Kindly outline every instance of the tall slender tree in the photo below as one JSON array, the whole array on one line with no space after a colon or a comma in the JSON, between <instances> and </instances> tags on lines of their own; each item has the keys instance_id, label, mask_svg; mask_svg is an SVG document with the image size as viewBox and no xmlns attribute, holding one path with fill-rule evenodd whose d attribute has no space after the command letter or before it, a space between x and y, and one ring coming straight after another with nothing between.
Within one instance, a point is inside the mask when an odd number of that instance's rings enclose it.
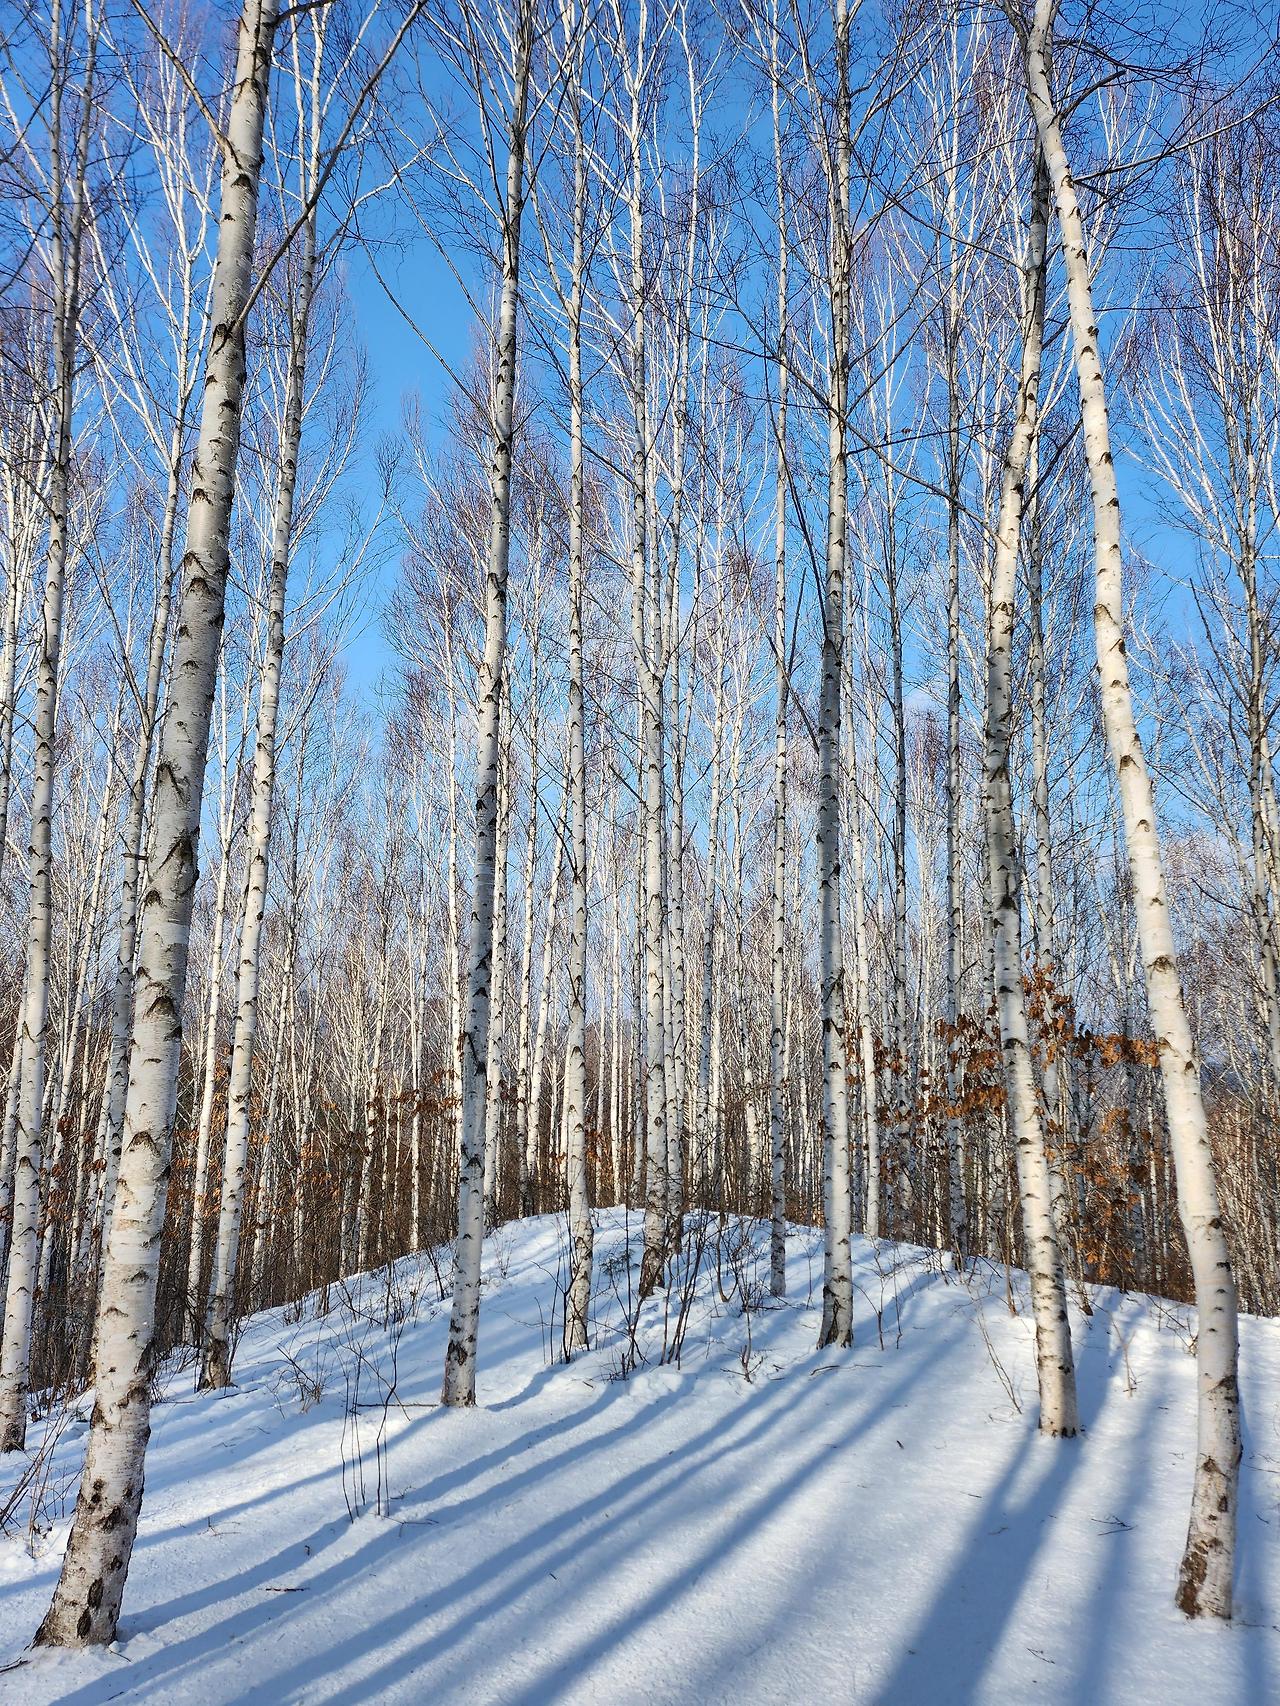
<instances>
[{"instance_id":1,"label":"tall slender tree","mask_svg":"<svg viewBox=\"0 0 1280 1706\"><path fill-rule=\"evenodd\" d=\"M497 213L500 238L501 286L497 328L490 476L490 517L483 599L485 633L478 688L474 885L467 981L467 1016L463 1033L461 1147L454 1286L441 1401L450 1406L474 1405L484 1211L484 1145L493 954L493 898L498 834L499 727L506 648L522 220L527 197L526 158L531 110L532 60L538 25L536 0L514 0L510 14L503 10L501 39L507 52L501 116L487 109L495 70L489 44L475 32L475 21L464 9L460 42L478 96L493 182L502 186ZM498 159L499 135L505 152L505 166Z\"/></svg>"},{"instance_id":2,"label":"tall slender tree","mask_svg":"<svg viewBox=\"0 0 1280 1706\"><path fill-rule=\"evenodd\" d=\"M1025 1258L1031 1281L1039 1385L1041 1431L1054 1435L1074 1436L1080 1425L1063 1264L1058 1241L1043 1118L1032 1058L1024 986L1021 917L1021 883L1011 781L1013 663L1018 555L1031 450L1037 429L1045 312L1049 184L1037 146L1024 262L1021 365L1015 415L1004 462L989 605L985 799L998 1017L1022 1208Z\"/></svg>"},{"instance_id":3,"label":"tall slender tree","mask_svg":"<svg viewBox=\"0 0 1280 1706\"><path fill-rule=\"evenodd\" d=\"M1177 1173L1179 1209L1190 1255L1199 1320L1197 1339L1197 1455L1188 1535L1178 1577L1177 1604L1189 1616L1231 1616L1239 1466L1241 1454L1236 1290L1220 1208L1195 1046L1183 997L1150 774L1135 715L1125 644L1121 510L1110 438L1110 424L1087 241L1053 79L1052 44L1057 0L1037 0L1029 25L1013 13L1021 40L1029 102L1052 186L1060 233L1093 513L1096 576L1094 622L1104 725L1122 808L1129 875L1142 955L1150 1019L1157 1045L1170 1139Z\"/></svg>"},{"instance_id":4,"label":"tall slender tree","mask_svg":"<svg viewBox=\"0 0 1280 1706\"><path fill-rule=\"evenodd\" d=\"M94 0L84 0L83 33L64 15L63 0L51 0L47 23L48 69L47 170L35 194L40 213L34 225L48 230L48 305L53 443L49 458L45 585L39 631L34 765L30 810L29 891L19 1067L16 1102L17 1134L12 1193L12 1218L0 1369L0 1453L22 1449L26 1438L27 1396L39 1256L40 1203L53 919L53 813L57 761L56 734L69 539L74 418L82 304L81 281L88 220L90 150L95 126L95 76L102 21Z\"/></svg>"},{"instance_id":5,"label":"tall slender tree","mask_svg":"<svg viewBox=\"0 0 1280 1706\"><path fill-rule=\"evenodd\" d=\"M211 335L207 354L199 435L194 460L170 697L162 726L134 1002L132 1061L121 1158L103 1273L94 1414L72 1530L54 1598L37 1634L37 1644L64 1646L109 1643L115 1635L142 1499L145 1448L149 1434L155 1295L167 1193L203 782L229 563L229 539L245 379L245 328L252 278L264 126L277 17L275 0L246 0L239 19L234 84L225 137Z\"/></svg>"}]
</instances>

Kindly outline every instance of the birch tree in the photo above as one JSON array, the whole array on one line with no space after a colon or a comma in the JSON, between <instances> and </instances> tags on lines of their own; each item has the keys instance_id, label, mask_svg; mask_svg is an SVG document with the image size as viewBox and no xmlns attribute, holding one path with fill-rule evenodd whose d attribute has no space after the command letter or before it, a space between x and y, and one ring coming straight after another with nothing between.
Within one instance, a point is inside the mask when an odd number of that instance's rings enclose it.
<instances>
[{"instance_id":1,"label":"birch tree","mask_svg":"<svg viewBox=\"0 0 1280 1706\"><path fill-rule=\"evenodd\" d=\"M227 1127L214 1269L205 1319L200 1385L206 1388L225 1387L231 1376L230 1321L238 1261L259 998L261 936L266 907L289 565L293 541L310 319L317 274L318 179L326 92L323 83L328 13L320 9L292 33L291 48L297 132L297 202L304 211L294 278L287 287L288 348L277 488L272 530L265 645L259 682L237 981L237 1002L227 1101Z\"/></svg>"},{"instance_id":2,"label":"birch tree","mask_svg":"<svg viewBox=\"0 0 1280 1706\"><path fill-rule=\"evenodd\" d=\"M65 20L61 0L51 0L47 23L49 91L46 168L34 160L38 222L48 230L48 276L53 440L49 460L45 582L38 645L34 767L30 809L29 890L19 1072L16 1101L17 1133L2 1352L0 1356L0 1452L19 1450L25 1445L28 1382L38 1262L51 939L53 931L52 856L57 714L69 538L75 394L81 310L81 271L88 218L90 148L95 121L95 75L102 22L93 0L85 0L82 39L75 20Z\"/></svg>"},{"instance_id":3,"label":"birch tree","mask_svg":"<svg viewBox=\"0 0 1280 1706\"><path fill-rule=\"evenodd\" d=\"M1049 186L1037 148L1023 274L1022 352L1016 412L1004 463L989 606L986 772L987 835L998 1013L1022 1207L1025 1257L1031 1283L1040 1397L1040 1430L1053 1435L1074 1436L1080 1427L1063 1266L1057 1236L1043 1121L1031 1054L1024 989L1021 920L1021 883L1011 785L1012 693L1017 566L1030 452L1036 434L1045 312L1045 281Z\"/></svg>"},{"instance_id":4,"label":"birch tree","mask_svg":"<svg viewBox=\"0 0 1280 1706\"><path fill-rule=\"evenodd\" d=\"M1178 1576L1177 1604L1189 1616L1231 1617L1240 1438L1236 1289L1221 1215L1196 1054L1181 985L1151 779L1135 716L1124 637L1121 512L1110 440L1110 424L1085 230L1055 94L1051 59L1056 0L1037 0L1029 23L1014 14L1023 50L1028 99L1051 182L1060 232L1093 512L1096 577L1094 620L1104 726L1122 807L1126 848L1151 1021L1155 1033L1170 1136L1177 1174L1179 1208L1192 1265L1199 1322L1197 1337L1197 1453L1189 1530Z\"/></svg>"},{"instance_id":5,"label":"birch tree","mask_svg":"<svg viewBox=\"0 0 1280 1706\"><path fill-rule=\"evenodd\" d=\"M572 1264L566 1308L566 1354L587 1349L593 1254L593 1231L586 1154L587 868L587 825L583 627L585 584L584 491L584 416L582 366L582 321L587 266L586 239L588 172L583 130L585 34L580 25L576 0L570 0L563 25L567 48L573 55L572 82L567 99L571 138L573 182L572 245L568 301L569 485L569 716L567 766L570 797L569 886L570 922L568 1028L565 1080L565 1111Z\"/></svg>"},{"instance_id":6,"label":"birch tree","mask_svg":"<svg viewBox=\"0 0 1280 1706\"><path fill-rule=\"evenodd\" d=\"M201 117L191 110L176 61L157 49L144 80L124 66L147 149L155 164L165 211L160 233L149 233L138 208L125 226L137 253L139 273L153 288L164 330L159 340L118 286L102 246L98 244L98 269L110 301L111 337L95 352L112 416L131 414L143 440L135 454L162 491L151 620L145 654L145 668L136 690L137 723L127 802L119 839L120 870L115 964L112 984L102 1169L96 1209L99 1245L113 1200L127 1087L131 1005L150 769L165 673L183 481L200 367L200 342L209 308L208 240L212 184L217 167L216 148L194 135ZM182 33L177 38L178 55L194 50L194 38ZM121 420L116 428L123 443L130 443Z\"/></svg>"},{"instance_id":7,"label":"birch tree","mask_svg":"<svg viewBox=\"0 0 1280 1706\"><path fill-rule=\"evenodd\" d=\"M36 1637L38 1645L106 1644L114 1639L142 1500L144 1456L150 1425L151 1345L160 1238L164 1219L203 781L229 559L229 537L245 376L245 324L252 274L264 122L277 16L274 0L246 0L238 28L234 91L224 138L219 232L213 286L213 315L191 489L171 693L161 731L149 862L149 886L142 905L133 1025L133 1055L116 1198L104 1262L94 1415L73 1525L54 1598Z\"/></svg>"},{"instance_id":8,"label":"birch tree","mask_svg":"<svg viewBox=\"0 0 1280 1706\"><path fill-rule=\"evenodd\" d=\"M786 961L787 829L788 730L787 725L787 543L788 509L787 487L789 372L789 218L780 85L780 21L774 0L769 40L774 185L777 231L777 392L774 423L775 482L773 647L776 696L773 779L772 963L770 994L769 1092L771 1236L770 1243L770 1286L773 1296L786 1295L785 1198L786 1125L785 1120L784 1025Z\"/></svg>"},{"instance_id":9,"label":"birch tree","mask_svg":"<svg viewBox=\"0 0 1280 1706\"><path fill-rule=\"evenodd\" d=\"M532 57L537 31L535 0L515 0L513 11L497 20L497 41L481 41L469 14L463 13L457 46L476 90L485 151L497 199L501 278L493 403L489 533L484 574L484 647L478 689L474 886L467 978L467 1014L463 1037L461 1135L458 1217L453 1296L441 1402L452 1407L474 1405L484 1211L484 1144L492 976L493 909L498 823L499 722L507 635L507 610L522 220L527 193L525 166L531 110ZM505 60L500 113L490 109L493 56Z\"/></svg>"},{"instance_id":10,"label":"birch tree","mask_svg":"<svg viewBox=\"0 0 1280 1706\"><path fill-rule=\"evenodd\" d=\"M824 1287L819 1346L852 1344L852 1304L850 1162L845 1051L846 1016L840 908L841 862L839 841L842 685L847 532L851 266L850 213L851 154L850 15L846 0L834 0L833 55L836 85L830 135L821 129L827 208L828 277L830 322L827 415L827 500L825 574L822 608L821 690L819 699L817 836L820 919L819 943L822 1026ZM817 80L807 56L805 74L811 98L820 109Z\"/></svg>"}]
</instances>

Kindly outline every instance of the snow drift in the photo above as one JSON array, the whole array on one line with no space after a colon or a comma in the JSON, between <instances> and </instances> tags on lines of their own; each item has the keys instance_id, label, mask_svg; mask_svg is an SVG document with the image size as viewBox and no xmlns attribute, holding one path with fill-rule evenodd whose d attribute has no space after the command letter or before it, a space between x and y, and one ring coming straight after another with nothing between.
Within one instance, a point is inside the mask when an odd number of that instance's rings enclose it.
<instances>
[{"instance_id":1,"label":"snow drift","mask_svg":"<svg viewBox=\"0 0 1280 1706\"><path fill-rule=\"evenodd\" d=\"M618 1209L599 1214L592 1351L566 1366L559 1358L569 1237L553 1216L506 1227L486 1242L478 1409L448 1412L437 1405L447 1320L447 1277L428 1254L249 1321L237 1349L235 1390L194 1397L190 1367L166 1370L148 1458L147 1491L119 1640L110 1652L23 1654L53 1589L87 1430L88 1401L53 1420L37 1506L18 1500L0 1554L0 1681L4 1702L332 1703L581 1703L914 1706L1046 1702L1090 1706L1262 1706L1280 1693L1280 1327L1267 1320L1241 1323L1245 1445L1236 1622L1188 1624L1171 1606L1194 1460L1194 1368L1188 1312L1152 1299L1096 1291L1088 1316L1072 1308L1085 1437L1061 1442L1038 1436L1030 1317L1022 1277L982 1264L962 1283L933 1251L855 1240L855 1349L815 1353L821 1285L821 1235L797 1228L789 1240L787 1301L769 1300L767 1226L690 1218L670 1289L635 1312L641 1220ZM16 1460L0 1468L0 1509L24 1469Z\"/></svg>"}]
</instances>

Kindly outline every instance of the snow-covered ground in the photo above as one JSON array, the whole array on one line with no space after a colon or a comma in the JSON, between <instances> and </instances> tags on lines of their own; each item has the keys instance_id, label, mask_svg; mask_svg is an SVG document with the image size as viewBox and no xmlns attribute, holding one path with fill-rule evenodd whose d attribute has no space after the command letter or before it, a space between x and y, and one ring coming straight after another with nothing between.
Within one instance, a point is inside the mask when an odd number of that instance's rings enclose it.
<instances>
[{"instance_id":1,"label":"snow-covered ground","mask_svg":"<svg viewBox=\"0 0 1280 1706\"><path fill-rule=\"evenodd\" d=\"M660 1361L680 1327L677 1302L647 1304L634 1352L624 1326L640 1221L612 1209L599 1216L595 1350L568 1366L553 1360L566 1229L552 1217L501 1230L487 1247L478 1410L461 1414L436 1407L447 1316L429 1260L407 1261L344 1295L255 1318L242 1335L231 1394L194 1398L190 1370L174 1372L154 1413L146 1498L117 1651L36 1657L0 1672L4 1702L361 1703L629 1703L941 1706L954 1702L1099 1706L1265 1706L1280 1694L1280 1326L1243 1322L1244 1455L1237 1622L1229 1628L1187 1624L1171 1605L1193 1465L1193 1366L1184 1311L1100 1291L1091 1316L1073 1315L1086 1437L1061 1443L1037 1436L1030 1319L1017 1275L1018 1314L1009 1313L1003 1272L985 1267L963 1286L929 1252L856 1243L857 1343L851 1353L816 1353L821 1235L799 1228L789 1242L788 1302L765 1301L764 1228L712 1230L676 1367ZM45 1506L55 1525L30 1551L20 1537L0 1542L0 1665L22 1654L54 1584L87 1423L71 1420L53 1452Z\"/></svg>"}]
</instances>

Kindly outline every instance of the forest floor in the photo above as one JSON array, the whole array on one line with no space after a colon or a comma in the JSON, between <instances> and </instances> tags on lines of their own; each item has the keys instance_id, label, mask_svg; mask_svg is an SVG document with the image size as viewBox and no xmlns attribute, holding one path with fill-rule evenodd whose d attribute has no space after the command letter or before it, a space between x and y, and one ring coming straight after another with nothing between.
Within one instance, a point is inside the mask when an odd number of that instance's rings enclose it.
<instances>
[{"instance_id":1,"label":"forest floor","mask_svg":"<svg viewBox=\"0 0 1280 1706\"><path fill-rule=\"evenodd\" d=\"M1086 1436L1058 1442L1037 1435L1032 1333L1023 1280L984 1264L962 1285L931 1251L856 1240L856 1347L815 1353L821 1284L821 1234L798 1228L788 1242L788 1301L767 1300L767 1226L690 1224L670 1306L654 1298L628 1332L628 1295L638 1267L639 1217L608 1209L599 1215L593 1350L567 1366L555 1359L568 1234L553 1216L504 1228L487 1243L477 1410L437 1407L448 1308L428 1257L411 1259L353 1285L249 1321L238 1344L235 1390L194 1397L191 1366L166 1371L148 1458L146 1498L117 1647L93 1654L37 1654L0 1673L0 1701L24 1703L411 1703L844 1706L1031 1706L1265 1706L1280 1694L1280 1322L1242 1322L1242 1378L1246 1423L1235 1624L1188 1624L1171 1604L1192 1474L1194 1372L1187 1312L1151 1299L1098 1290L1089 1316L1072 1309ZM0 1541L0 1666L22 1655L54 1585L87 1426L87 1401L72 1407L48 1455L39 1529ZM16 1468L0 1466L0 1509Z\"/></svg>"}]
</instances>

